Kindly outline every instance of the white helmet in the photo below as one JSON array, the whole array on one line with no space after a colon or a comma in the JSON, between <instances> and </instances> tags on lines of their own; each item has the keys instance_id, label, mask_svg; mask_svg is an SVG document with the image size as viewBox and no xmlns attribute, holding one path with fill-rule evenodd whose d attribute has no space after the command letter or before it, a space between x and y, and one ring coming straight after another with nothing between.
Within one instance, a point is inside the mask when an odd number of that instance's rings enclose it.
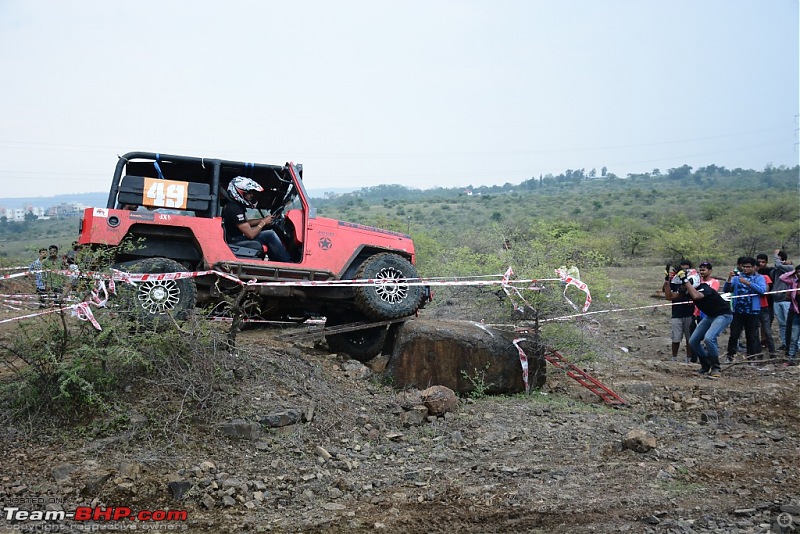
<instances>
[{"instance_id":1,"label":"white helmet","mask_svg":"<svg viewBox=\"0 0 800 534\"><path fill-rule=\"evenodd\" d=\"M249 178L239 176L234 178L229 184L227 188L227 191L231 198L237 202L251 208L255 208L257 204L257 201L249 202L244 195L248 192L253 192L260 193L264 191L263 187L253 180Z\"/></svg>"},{"instance_id":2,"label":"white helmet","mask_svg":"<svg viewBox=\"0 0 800 534\"><path fill-rule=\"evenodd\" d=\"M694 269L689 269L685 271L687 281L690 282L693 287L697 287L701 284L701 279L699 273ZM672 284L681 285L682 283L681 279L676 274L671 281Z\"/></svg>"}]
</instances>

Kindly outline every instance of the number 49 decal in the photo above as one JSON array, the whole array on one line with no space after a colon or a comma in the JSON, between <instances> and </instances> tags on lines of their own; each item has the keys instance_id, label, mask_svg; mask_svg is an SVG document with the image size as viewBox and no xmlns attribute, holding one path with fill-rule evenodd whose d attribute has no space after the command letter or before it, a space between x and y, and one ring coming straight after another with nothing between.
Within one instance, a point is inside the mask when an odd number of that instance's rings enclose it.
<instances>
[{"instance_id":1,"label":"number 49 decal","mask_svg":"<svg viewBox=\"0 0 800 534\"><path fill-rule=\"evenodd\" d=\"M187 202L187 189L188 183L186 182L149 178L145 177L144 182L143 201L141 203L147 206L172 208L185 209Z\"/></svg>"}]
</instances>

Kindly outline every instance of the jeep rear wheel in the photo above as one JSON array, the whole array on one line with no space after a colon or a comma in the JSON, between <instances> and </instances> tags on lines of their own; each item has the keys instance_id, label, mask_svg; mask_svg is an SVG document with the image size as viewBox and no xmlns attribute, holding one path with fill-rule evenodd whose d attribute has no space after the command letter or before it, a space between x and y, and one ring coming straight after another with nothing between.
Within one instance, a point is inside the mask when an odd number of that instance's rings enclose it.
<instances>
[{"instance_id":1,"label":"jeep rear wheel","mask_svg":"<svg viewBox=\"0 0 800 534\"><path fill-rule=\"evenodd\" d=\"M385 325L383 326L329 335L325 337L331 351L345 353L354 359L363 362L370 360L379 354L383 348L388 331ZM326 327L331 327L357 321L362 318L355 316L351 316L347 320L341 317L327 318Z\"/></svg>"},{"instance_id":2,"label":"jeep rear wheel","mask_svg":"<svg viewBox=\"0 0 800 534\"><path fill-rule=\"evenodd\" d=\"M375 284L356 286L356 304L359 310L367 316L374 319L392 319L407 316L415 313L420 306L423 292L420 285L410 285L406 280L419 278L417 272L412 264L407 260L396 254L390 253L382 253L370 257L366 259L356 273L356 279L365 279L374 280Z\"/></svg>"},{"instance_id":3,"label":"jeep rear wheel","mask_svg":"<svg viewBox=\"0 0 800 534\"><path fill-rule=\"evenodd\" d=\"M153 279L136 282L130 293L126 291L137 315L146 319L153 319L170 315L178 319L185 319L189 311L194 307L196 299L196 287L194 279L189 278L175 280L171 279ZM150 274L180 272L186 272L185 268L176 261L165 258L149 258L136 263L130 267L129 272L139 274Z\"/></svg>"}]
</instances>

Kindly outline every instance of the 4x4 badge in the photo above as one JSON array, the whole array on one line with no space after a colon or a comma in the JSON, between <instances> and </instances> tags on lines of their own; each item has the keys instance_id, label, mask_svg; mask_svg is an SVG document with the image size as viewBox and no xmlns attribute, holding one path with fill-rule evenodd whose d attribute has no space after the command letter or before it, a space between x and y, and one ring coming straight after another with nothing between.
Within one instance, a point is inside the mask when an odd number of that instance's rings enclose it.
<instances>
[{"instance_id":1,"label":"4x4 badge","mask_svg":"<svg viewBox=\"0 0 800 534\"><path fill-rule=\"evenodd\" d=\"M326 251L332 248L332 241L327 237L321 237L319 241L319 246L322 250L326 250Z\"/></svg>"}]
</instances>

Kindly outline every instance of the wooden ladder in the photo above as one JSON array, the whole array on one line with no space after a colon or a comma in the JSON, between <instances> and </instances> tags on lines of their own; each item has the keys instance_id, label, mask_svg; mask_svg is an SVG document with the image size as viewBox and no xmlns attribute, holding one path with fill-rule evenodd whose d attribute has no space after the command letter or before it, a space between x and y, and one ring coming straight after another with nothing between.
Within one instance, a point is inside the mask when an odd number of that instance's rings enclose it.
<instances>
[{"instance_id":1,"label":"wooden ladder","mask_svg":"<svg viewBox=\"0 0 800 534\"><path fill-rule=\"evenodd\" d=\"M302 330L290 332L278 335L276 338L284 341L294 341L302 339L310 339L323 337L330 335L361 330L385 326L396 323L412 320L413 315L394 319L375 322L366 322L362 321L339 325L331 327L325 326L320 326L306 327Z\"/></svg>"}]
</instances>

